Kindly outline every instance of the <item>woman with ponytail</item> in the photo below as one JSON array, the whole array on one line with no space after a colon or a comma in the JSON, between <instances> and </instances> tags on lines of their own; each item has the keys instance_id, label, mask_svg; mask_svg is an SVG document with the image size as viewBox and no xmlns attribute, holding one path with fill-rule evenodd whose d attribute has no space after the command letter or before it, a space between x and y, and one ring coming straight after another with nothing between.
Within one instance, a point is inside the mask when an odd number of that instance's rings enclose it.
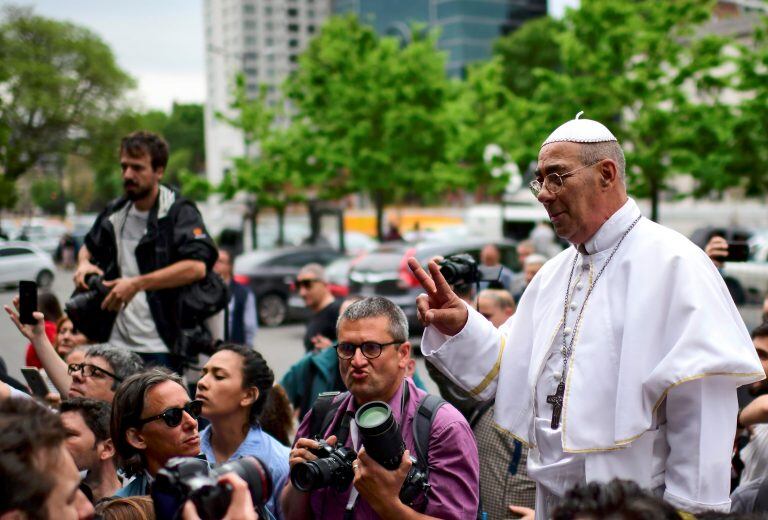
<instances>
[{"instance_id":1,"label":"woman with ponytail","mask_svg":"<svg viewBox=\"0 0 768 520\"><path fill-rule=\"evenodd\" d=\"M200 434L200 448L210 464L219 464L245 456L257 456L270 471L273 484L273 493L266 506L278 520L281 516L279 509L279 495L288 476L289 449L261 428L259 418L274 381L274 375L264 359L258 352L242 345L224 343L202 368L202 376L197 385L196 399L203 401L202 414L210 423Z\"/></svg>"}]
</instances>

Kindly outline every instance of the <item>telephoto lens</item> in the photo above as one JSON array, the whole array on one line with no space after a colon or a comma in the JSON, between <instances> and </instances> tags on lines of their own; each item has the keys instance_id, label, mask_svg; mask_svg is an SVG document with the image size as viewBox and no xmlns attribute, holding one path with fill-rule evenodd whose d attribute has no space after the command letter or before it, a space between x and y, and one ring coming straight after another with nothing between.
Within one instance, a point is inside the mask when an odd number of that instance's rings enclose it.
<instances>
[{"instance_id":1,"label":"telephoto lens","mask_svg":"<svg viewBox=\"0 0 768 520\"><path fill-rule=\"evenodd\" d=\"M364 404L356 413L355 419L363 446L370 457L388 470L396 470L400 465L405 448L399 427L388 404L381 401L375 401Z\"/></svg>"}]
</instances>

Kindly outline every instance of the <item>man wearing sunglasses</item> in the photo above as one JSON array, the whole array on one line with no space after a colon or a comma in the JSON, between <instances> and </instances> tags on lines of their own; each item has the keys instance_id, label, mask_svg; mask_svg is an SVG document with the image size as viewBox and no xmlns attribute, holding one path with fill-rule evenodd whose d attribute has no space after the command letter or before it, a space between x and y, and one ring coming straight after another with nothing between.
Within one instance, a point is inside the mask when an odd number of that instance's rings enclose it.
<instances>
[{"instance_id":1,"label":"man wearing sunglasses","mask_svg":"<svg viewBox=\"0 0 768 520\"><path fill-rule=\"evenodd\" d=\"M317 433L333 445L338 441L359 454L353 463L354 481L347 489L338 492L330 487L307 493L299 491L288 481L281 496L282 515L287 519L321 518L330 520L354 517L359 520L382 518L419 519L436 517L449 520L475 518L479 499L479 472L477 448L470 427L458 410L446 403L435 412L429 431L428 453L430 490L417 498L412 508L401 502L398 495L411 464L406 454L415 455L413 421L421 401L427 395L406 376L410 355L407 318L401 309L386 298L372 297L351 304L339 318L337 352L340 373L349 391L337 396L329 427ZM388 403L398 424L407 450L398 469L388 470L369 457L361 447L353 421L346 419L364 404L374 400ZM321 413L314 408L304 418L298 430L289 462L290 466L317 458L310 451L318 447L311 431L313 414Z\"/></svg>"},{"instance_id":2,"label":"man wearing sunglasses","mask_svg":"<svg viewBox=\"0 0 768 520\"><path fill-rule=\"evenodd\" d=\"M115 394L111 418L111 434L116 450L122 459L122 468L128 476L136 477L115 495L124 497L148 494L149 488L157 473L173 456L197 456L200 452L197 420L203 404L199 401L192 401L178 376L164 369L153 368L127 378Z\"/></svg>"},{"instance_id":3,"label":"man wearing sunglasses","mask_svg":"<svg viewBox=\"0 0 768 520\"><path fill-rule=\"evenodd\" d=\"M306 264L300 271L295 282L296 289L308 308L312 313L307 325L304 337L304 345L307 352L318 351L328 347L336 340L336 323L339 313L341 302L335 299L328 286L324 268L316 263Z\"/></svg>"}]
</instances>

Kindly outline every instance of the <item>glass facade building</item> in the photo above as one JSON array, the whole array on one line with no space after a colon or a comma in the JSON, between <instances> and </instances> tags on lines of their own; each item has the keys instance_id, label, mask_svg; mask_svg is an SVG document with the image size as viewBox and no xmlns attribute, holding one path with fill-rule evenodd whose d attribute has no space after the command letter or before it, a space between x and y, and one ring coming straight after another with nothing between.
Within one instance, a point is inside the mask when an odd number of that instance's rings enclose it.
<instances>
[{"instance_id":1,"label":"glass facade building","mask_svg":"<svg viewBox=\"0 0 768 520\"><path fill-rule=\"evenodd\" d=\"M350 12L357 14L361 20L372 25L379 34L395 35L408 39L408 25L414 22L427 24L431 28L440 29L439 47L448 53L447 72L453 76L462 76L468 64L489 58L492 52L493 43L497 38L514 30L526 21L547 14L547 0L332 0L332 14L340 14Z\"/></svg>"}]
</instances>

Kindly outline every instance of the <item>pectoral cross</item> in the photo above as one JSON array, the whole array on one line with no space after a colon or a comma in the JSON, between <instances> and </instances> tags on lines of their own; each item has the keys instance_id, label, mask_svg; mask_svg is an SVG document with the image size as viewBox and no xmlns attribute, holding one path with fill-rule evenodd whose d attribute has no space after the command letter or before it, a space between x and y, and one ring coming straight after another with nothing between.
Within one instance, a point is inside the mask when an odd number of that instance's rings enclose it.
<instances>
[{"instance_id":1,"label":"pectoral cross","mask_svg":"<svg viewBox=\"0 0 768 520\"><path fill-rule=\"evenodd\" d=\"M551 425L552 430L558 429L564 398L565 384L562 380L558 385L555 394L546 396L546 402L553 406Z\"/></svg>"}]
</instances>

